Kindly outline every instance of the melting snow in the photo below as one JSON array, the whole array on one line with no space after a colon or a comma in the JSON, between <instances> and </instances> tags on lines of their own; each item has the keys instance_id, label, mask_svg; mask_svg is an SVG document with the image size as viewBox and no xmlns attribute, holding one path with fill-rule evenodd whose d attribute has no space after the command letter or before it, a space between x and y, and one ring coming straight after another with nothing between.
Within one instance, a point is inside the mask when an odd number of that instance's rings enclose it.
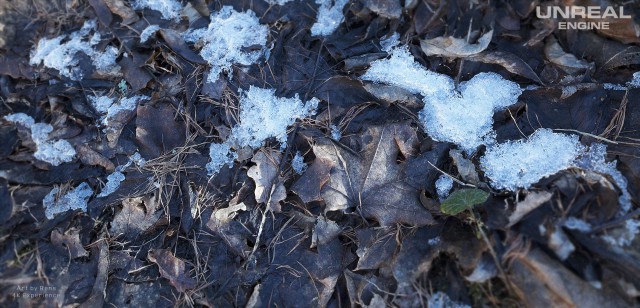
<instances>
[{"instance_id":1,"label":"melting snow","mask_svg":"<svg viewBox=\"0 0 640 308\"><path fill-rule=\"evenodd\" d=\"M317 0L315 1L319 6L317 20L311 29L311 34L314 36L327 36L333 33L344 19L343 9L350 0Z\"/></svg>"},{"instance_id":2,"label":"melting snow","mask_svg":"<svg viewBox=\"0 0 640 308\"><path fill-rule=\"evenodd\" d=\"M46 162L54 166L57 166L63 163L72 161L75 156L76 152L73 146L67 140L56 140L56 141L49 139L49 134L53 131L53 127L49 124L43 123L35 123L33 118L23 113L16 113L4 117L5 120L15 123L19 123L29 129L31 134L31 138L36 145L37 150L34 154L34 157L39 160Z\"/></svg>"},{"instance_id":3,"label":"melting snow","mask_svg":"<svg viewBox=\"0 0 640 308\"><path fill-rule=\"evenodd\" d=\"M157 32L161 28L157 25L150 25L147 27L141 32L140 37L140 41L141 43L145 43L149 38Z\"/></svg>"},{"instance_id":4,"label":"melting snow","mask_svg":"<svg viewBox=\"0 0 640 308\"><path fill-rule=\"evenodd\" d=\"M330 125L331 133L331 138L334 140L338 141L341 139L342 135L338 127L333 124Z\"/></svg>"},{"instance_id":5,"label":"melting snow","mask_svg":"<svg viewBox=\"0 0 640 308\"><path fill-rule=\"evenodd\" d=\"M441 175L438 179L435 184L437 193L439 197L440 201L446 198L449 194L449 193L453 186L453 181L449 176L445 175Z\"/></svg>"},{"instance_id":6,"label":"melting snow","mask_svg":"<svg viewBox=\"0 0 640 308\"><path fill-rule=\"evenodd\" d=\"M250 65L256 62L259 58L265 54L266 49L265 47L269 30L268 25L261 25L258 18L253 11L249 10L246 12L237 12L230 6L225 6L218 12L211 13L211 21L206 31L198 29L183 34L188 41L194 42L202 39L205 43L204 47L200 50L200 55L208 62L211 67L208 78L208 82L215 82L221 73L225 72L229 72L233 64Z\"/></svg>"},{"instance_id":7,"label":"melting snow","mask_svg":"<svg viewBox=\"0 0 640 308\"><path fill-rule=\"evenodd\" d=\"M114 119L120 112L125 111L129 111L133 110L137 107L139 102L145 100L149 100L150 97L142 95L137 95L132 97L126 98L122 98L117 102L113 99L106 96L88 96L89 100L96 110L103 115L101 122L103 126L108 126L110 121Z\"/></svg>"},{"instance_id":8,"label":"melting snow","mask_svg":"<svg viewBox=\"0 0 640 308\"><path fill-rule=\"evenodd\" d=\"M63 35L50 39L44 38L40 39L35 48L31 53L30 64L35 65L43 64L46 67L58 70L61 75L68 77L73 80L78 80L82 78L82 72L78 66L79 60L75 53L82 52L91 58L96 69L103 74L118 74L121 68L115 63L118 53L118 49L112 46L108 46L103 53L93 48L100 42L101 36L97 31L96 20L90 20L85 22L81 29L68 35ZM96 32L90 38L89 35L91 32Z\"/></svg>"},{"instance_id":9,"label":"melting snow","mask_svg":"<svg viewBox=\"0 0 640 308\"><path fill-rule=\"evenodd\" d=\"M425 108L418 114L426 131L434 140L451 142L457 144L466 151L471 152L479 145L493 143L495 137L492 128L494 112L516 103L518 96L522 93L522 89L515 83L504 79L500 75L493 73L480 73L467 82L461 83L456 91L453 80L448 76L429 71L417 62L406 47L397 47L392 49L390 58L374 61L361 79L400 87L416 94L424 95Z\"/></svg>"},{"instance_id":10,"label":"melting snow","mask_svg":"<svg viewBox=\"0 0 640 308\"><path fill-rule=\"evenodd\" d=\"M297 174L301 175L307 169L307 165L308 164L304 163L304 158L298 150L295 155L291 163L292 167Z\"/></svg>"},{"instance_id":11,"label":"melting snow","mask_svg":"<svg viewBox=\"0 0 640 308\"><path fill-rule=\"evenodd\" d=\"M134 9L140 10L147 8L151 10L157 11L162 14L163 19L168 20L179 20L183 8L180 2L175 0L132 0L131 3Z\"/></svg>"},{"instance_id":12,"label":"melting snow","mask_svg":"<svg viewBox=\"0 0 640 308\"><path fill-rule=\"evenodd\" d=\"M46 217L51 220L58 214L67 212L69 210L73 210L80 209L86 212L87 208L87 202L93 193L93 192L87 183L83 182L75 188L56 200L55 197L61 190L57 187L53 188L45 197L43 200L43 205Z\"/></svg>"},{"instance_id":13,"label":"melting snow","mask_svg":"<svg viewBox=\"0 0 640 308\"><path fill-rule=\"evenodd\" d=\"M267 138L274 137L282 144L286 143L287 133L287 127L293 124L296 119L303 118L314 114L319 102L319 99L314 98L304 104L297 95L291 98L283 98L275 96L275 89L265 89L251 86L248 91L241 92L239 123L233 128L229 137L230 144L236 147L246 147L259 148Z\"/></svg>"},{"instance_id":14,"label":"melting snow","mask_svg":"<svg viewBox=\"0 0 640 308\"><path fill-rule=\"evenodd\" d=\"M111 174L107 176L107 182L97 197L105 197L111 194L116 191L119 187L122 181L124 181L126 177L122 172L127 168L133 163L139 166L143 166L146 162L144 158L142 158L140 154L136 152L129 158L128 162L124 165L118 166L115 171Z\"/></svg>"},{"instance_id":15,"label":"melting snow","mask_svg":"<svg viewBox=\"0 0 640 308\"><path fill-rule=\"evenodd\" d=\"M206 169L208 170L209 174L214 174L218 172L223 166L228 165L229 167L233 166L233 161L239 156L227 144L211 143L209 153L211 161L206 165Z\"/></svg>"},{"instance_id":16,"label":"melting snow","mask_svg":"<svg viewBox=\"0 0 640 308\"><path fill-rule=\"evenodd\" d=\"M432 308L470 308L470 306L458 303L451 300L447 294L442 292L436 292L430 296L427 303L427 307Z\"/></svg>"},{"instance_id":17,"label":"melting snow","mask_svg":"<svg viewBox=\"0 0 640 308\"><path fill-rule=\"evenodd\" d=\"M573 166L575 160L586 148L579 143L578 136L556 133L549 129L539 129L527 139L506 142L487 149L485 156L481 158L481 166L487 177L491 179L493 188L506 189L514 191L518 188L527 188L541 179Z\"/></svg>"}]
</instances>

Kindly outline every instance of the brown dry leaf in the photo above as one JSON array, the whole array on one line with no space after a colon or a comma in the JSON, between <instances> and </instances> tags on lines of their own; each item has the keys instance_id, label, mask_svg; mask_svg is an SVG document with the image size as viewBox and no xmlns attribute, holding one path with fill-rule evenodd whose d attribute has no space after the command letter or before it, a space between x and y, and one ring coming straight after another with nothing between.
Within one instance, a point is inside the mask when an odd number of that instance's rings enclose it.
<instances>
[{"instance_id":1,"label":"brown dry leaf","mask_svg":"<svg viewBox=\"0 0 640 308\"><path fill-rule=\"evenodd\" d=\"M481 36L476 44L469 44L465 38L445 37L438 37L431 39L421 40L420 45L423 52L428 56L442 56L450 58L463 58L475 55L485 50L491 41L493 34L493 30L490 31Z\"/></svg>"},{"instance_id":2,"label":"brown dry leaf","mask_svg":"<svg viewBox=\"0 0 640 308\"><path fill-rule=\"evenodd\" d=\"M188 275L185 262L180 259L175 257L170 251L163 249L153 249L149 251L148 260L158 265L161 276L169 280L170 283L180 292L184 292L189 289L192 289L196 287L196 281Z\"/></svg>"},{"instance_id":3,"label":"brown dry leaf","mask_svg":"<svg viewBox=\"0 0 640 308\"><path fill-rule=\"evenodd\" d=\"M280 212L281 208L279 203L286 198L286 190L283 184L283 178L279 174L279 166L281 159L281 154L276 151L270 151L268 154L262 151L260 151L254 155L252 161L257 164L248 170L247 175L253 179L256 183L255 196L257 202L266 204L268 209L275 212Z\"/></svg>"},{"instance_id":4,"label":"brown dry leaf","mask_svg":"<svg viewBox=\"0 0 640 308\"><path fill-rule=\"evenodd\" d=\"M468 58L467 60L499 65L511 73L519 75L543 85L543 83L539 77L531 67L526 62L516 55L512 53L503 51L486 51Z\"/></svg>"},{"instance_id":5,"label":"brown dry leaf","mask_svg":"<svg viewBox=\"0 0 640 308\"><path fill-rule=\"evenodd\" d=\"M524 201L517 203L515 211L509 216L509 223L506 227L511 227L517 223L526 215L538 207L551 199L552 193L545 191L538 192L532 192L527 195Z\"/></svg>"},{"instance_id":6,"label":"brown dry leaf","mask_svg":"<svg viewBox=\"0 0 640 308\"><path fill-rule=\"evenodd\" d=\"M625 307L629 306L621 298L605 289L597 289L577 276L557 261L551 258L539 249L534 249L526 253L514 253L510 262L509 279L515 286L517 295L521 297L526 307Z\"/></svg>"},{"instance_id":7,"label":"brown dry leaf","mask_svg":"<svg viewBox=\"0 0 640 308\"><path fill-rule=\"evenodd\" d=\"M112 222L110 230L114 235L124 234L125 238L132 239L149 228L157 222L161 213L157 211L159 208L159 203L155 196L151 195L148 195L143 197L129 198L125 199L122 203L123 207L121 211L117 213Z\"/></svg>"},{"instance_id":8,"label":"brown dry leaf","mask_svg":"<svg viewBox=\"0 0 640 308\"><path fill-rule=\"evenodd\" d=\"M464 158L460 150L451 149L449 153L455 164L457 168L458 172L463 179L465 181L474 185L480 183L479 177L475 168L475 165L468 159Z\"/></svg>"},{"instance_id":9,"label":"brown dry leaf","mask_svg":"<svg viewBox=\"0 0 640 308\"><path fill-rule=\"evenodd\" d=\"M80 240L79 235L79 230L73 228L62 234L59 230L55 229L51 232L51 243L61 250L68 252L71 258L73 259L81 257L85 257L89 255L88 251L84 248Z\"/></svg>"},{"instance_id":10,"label":"brown dry leaf","mask_svg":"<svg viewBox=\"0 0 640 308\"><path fill-rule=\"evenodd\" d=\"M397 157L400 152L406 157L412 156L412 152L418 141L415 130L406 123L400 123L384 126L371 126L363 134L358 137L358 143L362 145L362 150L357 154L333 143L329 138L318 139L313 148L316 159L312 166L299 180L309 184L320 186L320 194L325 203L325 212L355 208L366 218L376 219L382 226L389 226L398 223L403 223L420 226L435 222L430 213L420 204L418 191L407 183L403 175L404 164L398 164ZM314 170L325 170L330 168L328 181L323 182L327 175L311 172L316 164L327 165Z\"/></svg>"},{"instance_id":11,"label":"brown dry leaf","mask_svg":"<svg viewBox=\"0 0 640 308\"><path fill-rule=\"evenodd\" d=\"M133 9L129 7L125 4L123 0L102 0L111 11L113 13L119 16L123 19L122 24L128 25L138 21L139 17L138 16Z\"/></svg>"},{"instance_id":12,"label":"brown dry leaf","mask_svg":"<svg viewBox=\"0 0 640 308\"><path fill-rule=\"evenodd\" d=\"M550 37L547 41L544 49L545 55L549 61L557 65L567 73L570 74L574 74L580 71L588 70L592 70L594 68L594 64L577 58L572 54L566 53L559 44L555 38Z\"/></svg>"},{"instance_id":13,"label":"brown dry leaf","mask_svg":"<svg viewBox=\"0 0 640 308\"><path fill-rule=\"evenodd\" d=\"M111 172L115 170L115 166L109 159L97 152L92 149L88 146L83 144L79 144L75 146L76 151L81 162L87 165L93 166L94 165L100 166Z\"/></svg>"},{"instance_id":14,"label":"brown dry leaf","mask_svg":"<svg viewBox=\"0 0 640 308\"><path fill-rule=\"evenodd\" d=\"M149 104L141 105L137 107L136 130L136 140L140 146L139 151L143 157L151 159L173 150L178 147L184 146L186 142L186 123L179 118L176 118L176 109L171 103L165 102L160 102L155 105Z\"/></svg>"}]
</instances>

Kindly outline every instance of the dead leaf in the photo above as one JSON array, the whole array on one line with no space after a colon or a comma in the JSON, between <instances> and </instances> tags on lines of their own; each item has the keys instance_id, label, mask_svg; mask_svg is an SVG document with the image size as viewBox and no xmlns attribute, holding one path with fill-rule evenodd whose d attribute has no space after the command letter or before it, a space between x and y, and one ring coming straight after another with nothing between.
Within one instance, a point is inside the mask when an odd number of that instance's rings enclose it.
<instances>
[{"instance_id":1,"label":"dead leaf","mask_svg":"<svg viewBox=\"0 0 640 308\"><path fill-rule=\"evenodd\" d=\"M516 203L516 208L513 213L509 217L509 223L506 227L511 227L517 223L526 215L538 207L551 199L552 193L545 191L538 192L532 192L527 195L524 201Z\"/></svg>"},{"instance_id":2,"label":"dead leaf","mask_svg":"<svg viewBox=\"0 0 640 308\"><path fill-rule=\"evenodd\" d=\"M319 245L323 245L329 242L334 239L340 234L342 230L336 222L329 220L324 217L320 216L316 220L314 230L312 235L312 239L311 248L317 247Z\"/></svg>"},{"instance_id":3,"label":"dead leaf","mask_svg":"<svg viewBox=\"0 0 640 308\"><path fill-rule=\"evenodd\" d=\"M111 11L113 13L119 16L123 19L122 24L128 25L133 23L139 20L138 16L133 9L129 7L125 4L123 0L102 0Z\"/></svg>"},{"instance_id":4,"label":"dead leaf","mask_svg":"<svg viewBox=\"0 0 640 308\"><path fill-rule=\"evenodd\" d=\"M184 145L186 141L186 124L180 117L176 118L176 108L171 104L167 102L161 102L154 106L151 104L139 105L137 109L136 128L136 140L140 145L139 149L142 156L148 159L153 159L176 148ZM162 118L162 121L157 120Z\"/></svg>"},{"instance_id":5,"label":"dead leaf","mask_svg":"<svg viewBox=\"0 0 640 308\"><path fill-rule=\"evenodd\" d=\"M328 161L317 158L306 171L305 174L309 174L309 176L304 175L300 178L292 185L291 190L297 194L305 203L322 200L321 192L321 188L329 179L332 166L330 161Z\"/></svg>"},{"instance_id":6,"label":"dead leaf","mask_svg":"<svg viewBox=\"0 0 640 308\"><path fill-rule=\"evenodd\" d=\"M359 259L357 265L356 270L365 270L369 269L374 270L384 267L389 266L393 259L393 256L397 248L397 243L396 236L398 231L394 228L380 228L379 230L365 229L360 229L356 231L356 234L358 246L356 253Z\"/></svg>"},{"instance_id":7,"label":"dead leaf","mask_svg":"<svg viewBox=\"0 0 640 308\"><path fill-rule=\"evenodd\" d=\"M135 110L121 109L114 115L109 117L109 125L104 129L108 143L109 147L116 147L122 130L128 123L132 119L135 114Z\"/></svg>"},{"instance_id":8,"label":"dead leaf","mask_svg":"<svg viewBox=\"0 0 640 308\"><path fill-rule=\"evenodd\" d=\"M438 37L431 39L420 40L420 44L422 51L428 56L441 56L451 58L463 58L475 55L485 50L491 41L493 34L493 30L490 31L481 36L476 44L469 44L465 38L445 37Z\"/></svg>"},{"instance_id":9,"label":"dead leaf","mask_svg":"<svg viewBox=\"0 0 640 308\"><path fill-rule=\"evenodd\" d=\"M233 219L237 214L238 211L246 211L247 209L246 205L244 203L240 203L235 205L213 211L212 218L215 218L219 223L223 224L227 223Z\"/></svg>"},{"instance_id":10,"label":"dead leaf","mask_svg":"<svg viewBox=\"0 0 640 308\"><path fill-rule=\"evenodd\" d=\"M480 183L479 177L475 168L475 165L469 160L463 157L461 150L450 149L449 153L455 164L457 168L458 172L463 179L463 180L467 182L475 185Z\"/></svg>"},{"instance_id":11,"label":"dead leaf","mask_svg":"<svg viewBox=\"0 0 640 308\"><path fill-rule=\"evenodd\" d=\"M179 55L185 59L193 63L199 64L203 64L203 65L207 63L200 55L191 50L185 42L181 35L177 32L173 30L169 29L162 29L158 31L165 41L170 48Z\"/></svg>"},{"instance_id":12,"label":"dead leaf","mask_svg":"<svg viewBox=\"0 0 640 308\"><path fill-rule=\"evenodd\" d=\"M135 51L131 51L131 56L123 56L121 60L117 63L122 69L125 80L131 85L131 91L136 92L146 87L147 83L152 79L152 75L148 72L143 67L145 63L149 57L148 56Z\"/></svg>"},{"instance_id":13,"label":"dead leaf","mask_svg":"<svg viewBox=\"0 0 640 308\"><path fill-rule=\"evenodd\" d=\"M275 212L281 212L280 202L286 198L286 190L283 184L283 179L279 174L279 166L281 158L281 154L276 151L269 151L268 154L262 151L257 152L252 159L256 166L251 167L246 174L256 182L255 196L257 203L265 203L268 209Z\"/></svg>"},{"instance_id":14,"label":"dead leaf","mask_svg":"<svg viewBox=\"0 0 640 308\"><path fill-rule=\"evenodd\" d=\"M367 83L363 86L369 93L373 95L382 102L387 107L392 103L397 102L401 102L405 104L409 107L420 107L423 103L417 99L415 95L408 91L399 87L388 85L372 83Z\"/></svg>"},{"instance_id":15,"label":"dead leaf","mask_svg":"<svg viewBox=\"0 0 640 308\"><path fill-rule=\"evenodd\" d=\"M110 230L114 235L124 234L125 239L133 239L139 234L145 231L157 222L162 212L158 212L159 206L159 202L153 194L151 194L143 197L129 198L122 201L123 209L117 213L112 222Z\"/></svg>"},{"instance_id":16,"label":"dead leaf","mask_svg":"<svg viewBox=\"0 0 640 308\"><path fill-rule=\"evenodd\" d=\"M535 72L526 62L516 55L512 53L503 51L485 51L471 57L467 58L467 60L499 65L511 73L516 74L529 79L540 84L544 84Z\"/></svg>"},{"instance_id":17,"label":"dead leaf","mask_svg":"<svg viewBox=\"0 0 640 308\"><path fill-rule=\"evenodd\" d=\"M399 0L367 0L363 2L367 8L377 14L383 17L391 19L397 19L401 17L402 11L402 7Z\"/></svg>"},{"instance_id":18,"label":"dead leaf","mask_svg":"<svg viewBox=\"0 0 640 308\"><path fill-rule=\"evenodd\" d=\"M606 290L597 289L567 269L560 263L552 259L539 249L536 248L526 253L514 253L510 263L509 278L517 288L516 293L523 300L525 305L529 307L627 307L623 299Z\"/></svg>"},{"instance_id":19,"label":"dead leaf","mask_svg":"<svg viewBox=\"0 0 640 308\"><path fill-rule=\"evenodd\" d=\"M61 250L67 252L72 259L83 257L87 257L89 254L83 246L80 240L79 235L79 230L73 228L69 230L67 230L63 235L59 230L55 229L51 232L51 243Z\"/></svg>"},{"instance_id":20,"label":"dead leaf","mask_svg":"<svg viewBox=\"0 0 640 308\"><path fill-rule=\"evenodd\" d=\"M189 289L192 289L196 287L196 281L188 275L185 262L180 259L175 257L170 251L163 249L153 249L149 251L148 257L150 261L158 265L161 276L169 280L170 283L180 292L184 292Z\"/></svg>"},{"instance_id":21,"label":"dead leaf","mask_svg":"<svg viewBox=\"0 0 640 308\"><path fill-rule=\"evenodd\" d=\"M98 247L99 253L98 260L98 264L96 277L90 297L80 306L81 308L88 307L100 307L104 305L105 291L107 286L110 262L109 246L104 238L99 241Z\"/></svg>"},{"instance_id":22,"label":"dead leaf","mask_svg":"<svg viewBox=\"0 0 640 308\"><path fill-rule=\"evenodd\" d=\"M367 218L376 219L382 226L389 226L398 223L406 223L412 225L426 225L434 222L430 214L420 203L418 190L412 187L406 182L402 172L404 164L397 164L397 156L401 153L406 157L413 156L413 149L417 144L417 138L415 130L406 123L383 126L371 126L361 135L357 139L363 150L357 152L346 149L337 145L327 138L319 139L313 147L313 151L316 156L315 164L327 164L331 166L329 180L323 184L320 179L326 178L326 174L311 173L309 169L299 181L321 186L320 194L325 203L325 212L343 210L354 208Z\"/></svg>"},{"instance_id":23,"label":"dead leaf","mask_svg":"<svg viewBox=\"0 0 640 308\"><path fill-rule=\"evenodd\" d=\"M594 64L577 58L572 54L566 53L559 44L555 38L549 37L545 45L544 51L546 56L548 60L557 65L563 70L567 73L572 75L580 71L589 70L593 70Z\"/></svg>"},{"instance_id":24,"label":"dead leaf","mask_svg":"<svg viewBox=\"0 0 640 308\"><path fill-rule=\"evenodd\" d=\"M88 146L83 144L77 144L75 147L78 156L82 163L92 166L95 165L100 166L111 172L115 170L115 166L110 160L99 153L95 151Z\"/></svg>"}]
</instances>

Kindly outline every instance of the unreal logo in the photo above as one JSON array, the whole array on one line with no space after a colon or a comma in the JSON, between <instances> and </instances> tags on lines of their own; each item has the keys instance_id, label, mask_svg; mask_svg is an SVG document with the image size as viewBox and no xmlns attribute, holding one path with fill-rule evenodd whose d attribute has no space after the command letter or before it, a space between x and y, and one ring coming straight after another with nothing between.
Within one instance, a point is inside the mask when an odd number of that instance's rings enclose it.
<instances>
[{"instance_id":1,"label":"unreal logo","mask_svg":"<svg viewBox=\"0 0 640 308\"><path fill-rule=\"evenodd\" d=\"M591 21L561 21L558 25L559 29L577 29L581 30L592 29L609 29L609 21L593 21L593 20L614 18L615 19L629 19L633 17L624 13L624 9L621 5L617 10L613 7L610 6L603 8L599 6L568 6L564 7L560 6L546 6L546 12L539 5L536 9L536 17L543 19L547 19L551 18L556 19L562 18L563 19L587 19Z\"/></svg>"}]
</instances>

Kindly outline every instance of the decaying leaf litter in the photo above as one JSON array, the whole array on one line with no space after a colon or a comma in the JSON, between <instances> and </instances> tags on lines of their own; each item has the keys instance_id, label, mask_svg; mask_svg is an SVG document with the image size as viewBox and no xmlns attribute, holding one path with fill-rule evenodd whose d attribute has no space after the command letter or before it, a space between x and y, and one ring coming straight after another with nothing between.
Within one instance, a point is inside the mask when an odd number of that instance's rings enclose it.
<instances>
[{"instance_id":1,"label":"decaying leaf litter","mask_svg":"<svg viewBox=\"0 0 640 308\"><path fill-rule=\"evenodd\" d=\"M0 4L0 124L1 279L2 305L173 306L401 306L634 306L640 294L637 209L640 191L640 110L636 101L640 76L635 19L611 21L614 29L597 31L559 30L556 21L535 19L536 2L323 0L213 1L90 0L70 2L33 0ZM625 12L640 17L637 5L625 2ZM587 1L581 5L620 5L609 1ZM17 286L28 286L43 291L27 292Z\"/></svg>"}]
</instances>

